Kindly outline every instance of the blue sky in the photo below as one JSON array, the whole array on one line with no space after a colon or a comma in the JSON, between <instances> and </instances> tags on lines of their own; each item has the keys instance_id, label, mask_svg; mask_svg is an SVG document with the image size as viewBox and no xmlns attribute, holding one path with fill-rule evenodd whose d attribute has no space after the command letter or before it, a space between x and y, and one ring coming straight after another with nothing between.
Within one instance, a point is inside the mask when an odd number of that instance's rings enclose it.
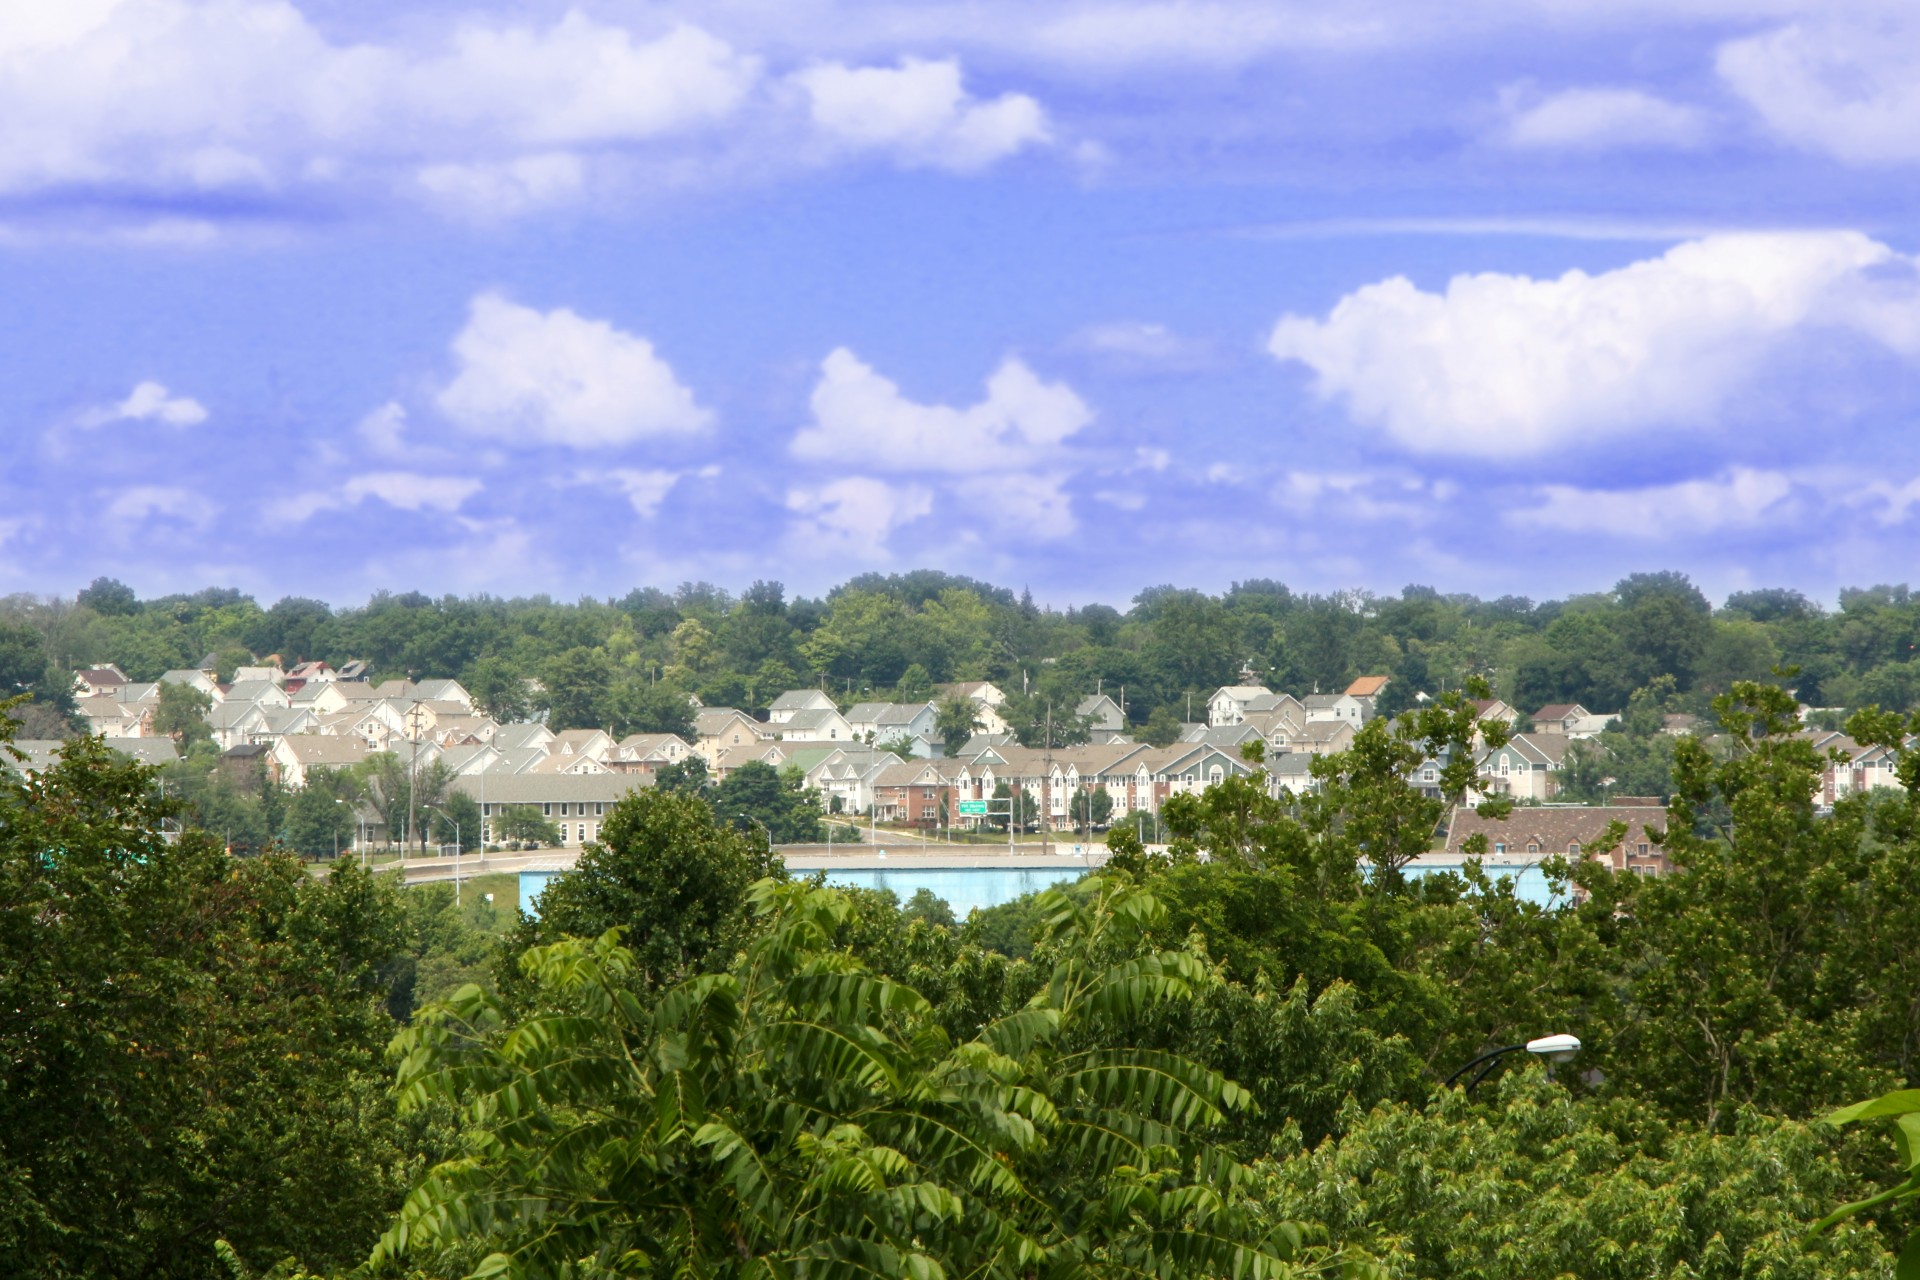
<instances>
[{"instance_id":1,"label":"blue sky","mask_svg":"<svg viewBox=\"0 0 1920 1280\"><path fill-rule=\"evenodd\" d=\"M108 573L148 595L215 584L353 603L377 588L600 595L697 578L817 591L862 571L934 566L1031 589L1046 602L1124 601L1145 585L1275 577L1304 590L1405 585L1560 597L1646 568L1683 568L1711 592L1789 584L1830 600L1839 585L1909 580L1920 487L1920 228L1920 21L1909 4L1718 0L1314 4L1077 0L1047 5L829 0L390 6L358 0L0 0L0 591L66 592Z\"/></svg>"}]
</instances>

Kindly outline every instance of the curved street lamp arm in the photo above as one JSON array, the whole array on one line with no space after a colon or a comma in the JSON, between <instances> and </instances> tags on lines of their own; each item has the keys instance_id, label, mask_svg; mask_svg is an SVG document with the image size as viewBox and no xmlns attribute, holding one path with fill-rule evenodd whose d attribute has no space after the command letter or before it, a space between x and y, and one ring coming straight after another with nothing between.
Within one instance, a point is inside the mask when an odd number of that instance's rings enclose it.
<instances>
[{"instance_id":1,"label":"curved street lamp arm","mask_svg":"<svg viewBox=\"0 0 1920 1280\"><path fill-rule=\"evenodd\" d=\"M1486 1068L1466 1086L1467 1092L1490 1072L1496 1060L1509 1053L1525 1050L1527 1046L1523 1043L1506 1046L1488 1051L1474 1058L1449 1076L1443 1083L1443 1087L1450 1087L1473 1068L1486 1064Z\"/></svg>"}]
</instances>

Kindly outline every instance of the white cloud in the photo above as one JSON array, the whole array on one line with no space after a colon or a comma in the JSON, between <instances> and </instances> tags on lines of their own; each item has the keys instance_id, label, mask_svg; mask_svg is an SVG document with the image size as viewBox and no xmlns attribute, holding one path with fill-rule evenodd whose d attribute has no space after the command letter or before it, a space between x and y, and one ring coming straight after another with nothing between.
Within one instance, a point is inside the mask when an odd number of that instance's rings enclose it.
<instances>
[{"instance_id":1,"label":"white cloud","mask_svg":"<svg viewBox=\"0 0 1920 1280\"><path fill-rule=\"evenodd\" d=\"M78 423L84 427L100 426L119 421L154 421L168 426L185 427L205 422L209 415L203 405L189 397L171 395L163 384L152 380L139 382L125 399L116 404L97 408L82 415Z\"/></svg>"},{"instance_id":2,"label":"white cloud","mask_svg":"<svg viewBox=\"0 0 1920 1280\"><path fill-rule=\"evenodd\" d=\"M847 66L831 62L796 73L793 78L808 97L811 121L824 136L848 148L888 151L903 163L963 171L976 170L1050 138L1045 113L1037 102L1024 94L1011 93L983 102L966 93L959 62L952 60L934 62L908 57L895 68Z\"/></svg>"},{"instance_id":3,"label":"white cloud","mask_svg":"<svg viewBox=\"0 0 1920 1280\"><path fill-rule=\"evenodd\" d=\"M1920 161L1920 24L1906 18L1887 24L1810 20L1724 44L1717 53L1716 66L1720 78L1753 108L1776 134L1788 141L1859 165Z\"/></svg>"},{"instance_id":4,"label":"white cloud","mask_svg":"<svg viewBox=\"0 0 1920 1280\"><path fill-rule=\"evenodd\" d=\"M1790 479L1778 472L1735 467L1722 476L1630 490L1593 490L1564 485L1545 485L1541 505L1509 512L1510 524L1584 534L1606 534L1624 538L1657 540L1675 535L1702 534L1753 527L1782 520L1794 487Z\"/></svg>"},{"instance_id":5,"label":"white cloud","mask_svg":"<svg viewBox=\"0 0 1920 1280\"><path fill-rule=\"evenodd\" d=\"M645 519L652 519L665 499L681 480L691 477L710 479L719 476L721 468L716 465L708 465L693 471L662 469L616 468L603 470L575 472L572 478L574 483L611 488L627 500L636 514Z\"/></svg>"},{"instance_id":6,"label":"white cloud","mask_svg":"<svg viewBox=\"0 0 1920 1280\"><path fill-rule=\"evenodd\" d=\"M133 486L118 492L105 506L103 513L108 521L123 526L147 524L157 519L174 521L201 531L210 526L219 509L217 505L202 496L180 488L165 486Z\"/></svg>"},{"instance_id":7,"label":"white cloud","mask_svg":"<svg viewBox=\"0 0 1920 1280\"><path fill-rule=\"evenodd\" d=\"M472 19L436 49L335 42L286 0L136 0L38 5L21 0L0 24L0 117L9 123L0 147L0 191L98 183L262 190L325 175L358 161L410 163L425 155L445 164L498 162L582 145L634 143L696 129L736 112L760 78L759 63L698 28L682 26L646 37L573 11L547 26ZM73 9L72 20L22 22L17 11ZM553 171L516 174L522 185L553 186ZM428 165L444 186L454 175Z\"/></svg>"},{"instance_id":8,"label":"white cloud","mask_svg":"<svg viewBox=\"0 0 1920 1280\"><path fill-rule=\"evenodd\" d=\"M1018 359L1007 359L988 380L986 400L966 408L920 404L904 398L898 387L843 347L827 356L810 400L814 421L798 433L791 447L796 457L894 470L966 472L988 464L1002 469L1025 466L1056 453L1062 443L1092 421L1093 414L1071 389L1060 383L1045 383Z\"/></svg>"},{"instance_id":9,"label":"white cloud","mask_svg":"<svg viewBox=\"0 0 1920 1280\"><path fill-rule=\"evenodd\" d=\"M1343 400L1356 420L1378 425L1411 449L1485 456L1517 456L1645 429L1710 426L1724 407L1794 335L1837 330L1911 354L1920 349L1920 280L1913 261L1856 232L1717 235L1678 246L1661 257L1593 276L1576 270L1551 281L1499 274L1456 277L1437 295L1398 277L1361 288L1340 301L1324 321L1288 315L1274 329L1268 348L1276 358L1310 366L1320 395Z\"/></svg>"},{"instance_id":10,"label":"white cloud","mask_svg":"<svg viewBox=\"0 0 1920 1280\"><path fill-rule=\"evenodd\" d=\"M381 472L352 477L343 488L344 499L351 505L371 496L399 510L453 512L482 488L481 481L469 478L425 475L403 472Z\"/></svg>"},{"instance_id":11,"label":"white cloud","mask_svg":"<svg viewBox=\"0 0 1920 1280\"><path fill-rule=\"evenodd\" d=\"M1508 116L1502 136L1509 145L1525 149L1594 151L1642 147L1688 149L1700 146L1706 139L1706 122L1698 110L1629 88L1574 88L1535 100L1526 90L1510 90L1502 97Z\"/></svg>"},{"instance_id":12,"label":"white cloud","mask_svg":"<svg viewBox=\"0 0 1920 1280\"><path fill-rule=\"evenodd\" d=\"M504 163L478 164L441 164L426 166L416 176L418 182L436 201L455 211L483 221L516 217L535 210L572 201L586 186L586 166L578 155L562 152L524 156Z\"/></svg>"},{"instance_id":13,"label":"white cloud","mask_svg":"<svg viewBox=\"0 0 1920 1280\"><path fill-rule=\"evenodd\" d=\"M790 530L791 540L815 554L845 554L880 560L888 555L887 541L896 530L931 513L933 496L928 488L915 484L895 485L871 477L849 476L814 487L796 487L787 494L787 508L797 516Z\"/></svg>"},{"instance_id":14,"label":"white cloud","mask_svg":"<svg viewBox=\"0 0 1920 1280\"><path fill-rule=\"evenodd\" d=\"M983 526L998 539L1020 545L1060 539L1071 535L1078 527L1069 495L1063 491L1065 476L1016 473L1003 476L977 476L956 482L954 492L961 504L963 524L971 529Z\"/></svg>"},{"instance_id":15,"label":"white cloud","mask_svg":"<svg viewBox=\"0 0 1920 1280\"><path fill-rule=\"evenodd\" d=\"M338 490L319 490L284 498L267 507L269 517L279 523L298 524L321 512L344 509L372 498L398 510L413 512L429 511L452 514L483 487L478 479L395 471L366 473L349 478Z\"/></svg>"},{"instance_id":16,"label":"white cloud","mask_svg":"<svg viewBox=\"0 0 1920 1280\"><path fill-rule=\"evenodd\" d=\"M562 308L543 313L486 292L472 301L468 322L452 344L460 368L452 381L437 394L436 405L449 419L471 432L523 444L552 444L584 449L624 446L649 438L698 433L712 420L646 339Z\"/></svg>"},{"instance_id":17,"label":"white cloud","mask_svg":"<svg viewBox=\"0 0 1920 1280\"><path fill-rule=\"evenodd\" d=\"M406 456L410 451L405 438L405 431L408 416L403 406L396 402L389 401L365 416L356 426L356 433L368 449L377 456L394 458Z\"/></svg>"}]
</instances>

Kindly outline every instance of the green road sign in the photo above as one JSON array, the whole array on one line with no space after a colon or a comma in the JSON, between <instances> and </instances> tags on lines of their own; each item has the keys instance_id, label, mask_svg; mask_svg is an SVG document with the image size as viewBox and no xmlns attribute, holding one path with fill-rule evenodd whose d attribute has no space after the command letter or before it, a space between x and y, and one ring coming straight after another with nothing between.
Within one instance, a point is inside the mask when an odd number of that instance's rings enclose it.
<instances>
[{"instance_id":1,"label":"green road sign","mask_svg":"<svg viewBox=\"0 0 1920 1280\"><path fill-rule=\"evenodd\" d=\"M959 801L958 806L958 813L962 816L986 816L988 812L988 803L983 800L978 801Z\"/></svg>"}]
</instances>

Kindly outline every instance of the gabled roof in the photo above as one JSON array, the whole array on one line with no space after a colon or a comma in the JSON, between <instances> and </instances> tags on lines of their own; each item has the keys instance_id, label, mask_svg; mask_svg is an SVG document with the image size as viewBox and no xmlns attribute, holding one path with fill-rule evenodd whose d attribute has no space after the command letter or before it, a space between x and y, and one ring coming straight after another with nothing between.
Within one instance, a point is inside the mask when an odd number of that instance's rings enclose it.
<instances>
[{"instance_id":1,"label":"gabled roof","mask_svg":"<svg viewBox=\"0 0 1920 1280\"><path fill-rule=\"evenodd\" d=\"M1209 701L1224 695L1237 702L1243 702L1253 697L1264 695L1271 695L1272 691L1263 686L1240 685L1242 686L1222 686L1210 697Z\"/></svg>"},{"instance_id":2,"label":"gabled roof","mask_svg":"<svg viewBox=\"0 0 1920 1280\"><path fill-rule=\"evenodd\" d=\"M769 704L769 710L796 710L823 709L820 705L823 700L828 706L832 706L832 699L821 690L790 690L782 693Z\"/></svg>"},{"instance_id":3,"label":"gabled roof","mask_svg":"<svg viewBox=\"0 0 1920 1280\"><path fill-rule=\"evenodd\" d=\"M1385 675L1372 675L1358 678L1351 683L1346 690L1346 694L1357 698L1377 696L1390 682L1390 677Z\"/></svg>"},{"instance_id":4,"label":"gabled roof","mask_svg":"<svg viewBox=\"0 0 1920 1280\"><path fill-rule=\"evenodd\" d=\"M1584 707L1576 703L1567 704L1550 704L1543 706L1533 713L1533 720L1537 723L1541 721L1562 721L1575 716L1584 716L1588 714Z\"/></svg>"},{"instance_id":5,"label":"gabled roof","mask_svg":"<svg viewBox=\"0 0 1920 1280\"><path fill-rule=\"evenodd\" d=\"M1550 806L1516 806L1506 820L1482 818L1472 806L1457 806L1449 823L1446 851L1458 854L1469 835L1485 834L1490 852L1497 843L1504 843L1508 853L1527 852L1528 843L1538 844L1538 854L1566 854L1570 844L1578 843L1586 853L1606 852L1593 846L1610 823L1617 819L1627 824L1625 843L1636 851L1638 844L1649 840L1645 828L1650 824L1664 829L1667 817L1663 808L1644 806Z\"/></svg>"},{"instance_id":6,"label":"gabled roof","mask_svg":"<svg viewBox=\"0 0 1920 1280\"><path fill-rule=\"evenodd\" d=\"M819 709L795 711L787 721L774 727L785 732L823 728L834 722L846 723L837 710Z\"/></svg>"}]
</instances>

